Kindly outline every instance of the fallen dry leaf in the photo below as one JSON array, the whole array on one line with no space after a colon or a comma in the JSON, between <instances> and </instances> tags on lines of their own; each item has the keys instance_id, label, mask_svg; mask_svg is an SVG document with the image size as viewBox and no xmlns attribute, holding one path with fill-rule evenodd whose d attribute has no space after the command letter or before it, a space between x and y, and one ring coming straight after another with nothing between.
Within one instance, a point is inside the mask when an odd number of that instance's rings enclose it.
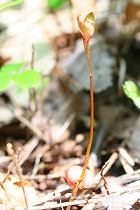
<instances>
[{"instance_id":1,"label":"fallen dry leaf","mask_svg":"<svg viewBox=\"0 0 140 210\"><path fill-rule=\"evenodd\" d=\"M1 197L0 208L1 210L6 209L13 209L15 210L20 208L18 207L25 207L25 201L22 188L21 182L18 178L14 177L8 177L4 183L2 183L4 179L5 178L3 174L0 174L1 187L0 188L0 199ZM36 196L36 192L34 188L32 187L30 183L26 181L25 183L24 181L24 187L28 203L29 204L34 201L37 197Z\"/></svg>"}]
</instances>

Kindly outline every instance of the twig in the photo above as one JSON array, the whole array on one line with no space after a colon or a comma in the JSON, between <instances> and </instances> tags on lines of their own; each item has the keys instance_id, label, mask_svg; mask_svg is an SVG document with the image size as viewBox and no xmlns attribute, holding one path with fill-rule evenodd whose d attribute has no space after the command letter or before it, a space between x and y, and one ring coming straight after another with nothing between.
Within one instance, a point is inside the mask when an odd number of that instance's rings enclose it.
<instances>
[{"instance_id":1,"label":"twig","mask_svg":"<svg viewBox=\"0 0 140 210\"><path fill-rule=\"evenodd\" d=\"M31 63L31 69L34 69L34 64L35 52L34 44L32 44L32 50Z\"/></svg>"},{"instance_id":2,"label":"twig","mask_svg":"<svg viewBox=\"0 0 140 210\"><path fill-rule=\"evenodd\" d=\"M109 163L109 161L107 161L102 168L100 172L101 175L104 182L104 186L108 195L110 194L108 189L106 180L103 173L104 169L106 168Z\"/></svg>"},{"instance_id":3,"label":"twig","mask_svg":"<svg viewBox=\"0 0 140 210\"><path fill-rule=\"evenodd\" d=\"M89 203L93 203L95 204L95 208L92 209L101 209L99 210L103 209L107 209L103 206L102 202L104 199L108 197L108 195L106 196L95 198L94 197L90 199L74 200L76 201L70 202L58 203L52 202L54 203L46 202L45 204L38 206L40 205L36 206L31 206L30 205L29 210L37 210L52 209L63 208L61 207L76 205L83 205ZM140 184L138 185L134 187L132 185L132 187L130 186L122 188L123 189L119 192L111 194L111 195L118 197L124 195L130 195L130 191L133 197L133 193L140 192ZM20 208L20 210L24 210L22 209ZM99 208L97 207L100 206Z\"/></svg>"},{"instance_id":4,"label":"twig","mask_svg":"<svg viewBox=\"0 0 140 210\"><path fill-rule=\"evenodd\" d=\"M127 149L122 148L124 147L119 147L118 150L121 156L127 161L129 165L134 166L135 165L135 161L133 159L126 150Z\"/></svg>"},{"instance_id":5,"label":"twig","mask_svg":"<svg viewBox=\"0 0 140 210\"><path fill-rule=\"evenodd\" d=\"M29 118L31 114L32 116L33 113L31 107L32 100L34 103L34 111L38 110L37 109L37 104L36 95L36 91L33 87L33 89L29 89L30 98L29 103L29 111L28 109L29 113ZM34 69L34 65L35 55L35 48L33 43L32 45L32 49L31 64L31 69Z\"/></svg>"},{"instance_id":6,"label":"twig","mask_svg":"<svg viewBox=\"0 0 140 210\"><path fill-rule=\"evenodd\" d=\"M29 207L38 205L48 202L46 201L51 201L55 199L60 197L61 196L62 196L63 191L62 193L52 192L53 193L49 193L43 197L42 197L38 199L29 205L31 206Z\"/></svg>"},{"instance_id":7,"label":"twig","mask_svg":"<svg viewBox=\"0 0 140 210\"><path fill-rule=\"evenodd\" d=\"M124 169L127 174L133 174L134 172L133 168L130 166L126 160L126 158L125 160L123 156L119 154L119 158L122 165Z\"/></svg>"},{"instance_id":8,"label":"twig","mask_svg":"<svg viewBox=\"0 0 140 210\"><path fill-rule=\"evenodd\" d=\"M15 162L13 161L10 165L8 170L5 176L3 181L1 182L4 183L10 174L10 173L14 167L15 166Z\"/></svg>"},{"instance_id":9,"label":"twig","mask_svg":"<svg viewBox=\"0 0 140 210\"><path fill-rule=\"evenodd\" d=\"M25 118L16 112L14 112L15 117L26 126L35 134L39 137L37 138L44 140L46 142L48 142L48 139L47 138L43 136L43 134L38 128Z\"/></svg>"},{"instance_id":10,"label":"twig","mask_svg":"<svg viewBox=\"0 0 140 210\"><path fill-rule=\"evenodd\" d=\"M21 166L28 158L31 154L34 149L35 149L39 142L39 139L34 137L26 143L22 148L22 150L19 157L19 165Z\"/></svg>"},{"instance_id":11,"label":"twig","mask_svg":"<svg viewBox=\"0 0 140 210\"><path fill-rule=\"evenodd\" d=\"M114 152L110 157L107 162L109 163L107 165L105 169L104 167L103 175L105 175L109 170L114 163L118 157L118 153L116 152ZM95 179L95 183L98 184L102 178L101 174L100 173L100 172L96 175Z\"/></svg>"},{"instance_id":12,"label":"twig","mask_svg":"<svg viewBox=\"0 0 140 210\"><path fill-rule=\"evenodd\" d=\"M71 123L74 119L76 117L76 113L73 113L69 115L67 119L57 133L55 134L54 139L58 139L63 135L66 130L70 125Z\"/></svg>"},{"instance_id":13,"label":"twig","mask_svg":"<svg viewBox=\"0 0 140 210\"><path fill-rule=\"evenodd\" d=\"M21 186L23 191L24 201L25 199L26 210L28 210L28 203L26 194L24 186L24 181L22 176L22 172L20 166L19 166L17 157L16 157L12 148L12 146L9 142L7 145L7 150L9 154L13 159L17 168L17 172L19 176L21 182Z\"/></svg>"},{"instance_id":14,"label":"twig","mask_svg":"<svg viewBox=\"0 0 140 210\"><path fill-rule=\"evenodd\" d=\"M44 204L41 206L30 207L29 210L40 210L47 209L60 208L71 205L80 205L88 203L87 202L87 200L79 200L81 201L76 200L72 202L58 203L52 203L48 202Z\"/></svg>"},{"instance_id":15,"label":"twig","mask_svg":"<svg viewBox=\"0 0 140 210\"><path fill-rule=\"evenodd\" d=\"M43 154L39 153L36 157L34 165L31 176L35 176L37 173L40 161Z\"/></svg>"}]
</instances>

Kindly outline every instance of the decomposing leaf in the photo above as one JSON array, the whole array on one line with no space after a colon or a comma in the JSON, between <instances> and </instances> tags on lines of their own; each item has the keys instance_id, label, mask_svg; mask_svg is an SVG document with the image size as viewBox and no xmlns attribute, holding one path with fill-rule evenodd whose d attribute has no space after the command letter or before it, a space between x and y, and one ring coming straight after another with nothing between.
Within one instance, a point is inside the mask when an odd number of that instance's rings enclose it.
<instances>
[{"instance_id":1,"label":"decomposing leaf","mask_svg":"<svg viewBox=\"0 0 140 210\"><path fill-rule=\"evenodd\" d=\"M1 187L0 188L0 195L1 201L0 208L1 210L6 209L15 209L15 210L19 208L20 207L25 207L25 201L21 182L18 178L14 177L8 177L4 183L2 183L2 181L4 180L4 175L2 174L0 174ZM24 181L24 187L27 199L29 204L35 200L36 198L36 192L34 188L32 187L30 183L26 181L25 183Z\"/></svg>"}]
</instances>

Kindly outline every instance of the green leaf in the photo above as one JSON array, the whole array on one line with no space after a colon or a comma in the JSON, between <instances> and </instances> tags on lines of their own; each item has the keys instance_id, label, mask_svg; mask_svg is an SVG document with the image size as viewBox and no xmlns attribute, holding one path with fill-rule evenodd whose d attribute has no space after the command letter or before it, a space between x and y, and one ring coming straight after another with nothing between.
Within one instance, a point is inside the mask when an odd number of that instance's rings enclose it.
<instances>
[{"instance_id":1,"label":"green leaf","mask_svg":"<svg viewBox=\"0 0 140 210\"><path fill-rule=\"evenodd\" d=\"M11 79L10 75L6 73L0 72L0 91L2 91L6 90L9 86L10 85Z\"/></svg>"},{"instance_id":2,"label":"green leaf","mask_svg":"<svg viewBox=\"0 0 140 210\"><path fill-rule=\"evenodd\" d=\"M37 71L33 70L24 70L24 71L18 74L13 75L12 78L14 81L20 88L25 89L30 89L31 87L35 87L38 83L40 79L40 75Z\"/></svg>"},{"instance_id":3,"label":"green leaf","mask_svg":"<svg viewBox=\"0 0 140 210\"><path fill-rule=\"evenodd\" d=\"M49 9L56 10L60 7L65 3L66 3L66 0L48 0L48 7Z\"/></svg>"},{"instance_id":4,"label":"green leaf","mask_svg":"<svg viewBox=\"0 0 140 210\"><path fill-rule=\"evenodd\" d=\"M46 77L42 79L38 87L39 90L42 90L49 81L51 79L48 77Z\"/></svg>"},{"instance_id":5,"label":"green leaf","mask_svg":"<svg viewBox=\"0 0 140 210\"><path fill-rule=\"evenodd\" d=\"M8 64L1 67L1 72L7 73L11 73L19 71L19 69L25 64L23 63L17 63L13 64Z\"/></svg>"},{"instance_id":6,"label":"green leaf","mask_svg":"<svg viewBox=\"0 0 140 210\"><path fill-rule=\"evenodd\" d=\"M135 105L140 109L140 92L136 84L132 81L126 81L123 86L123 90L125 94L128 98L132 99Z\"/></svg>"},{"instance_id":7,"label":"green leaf","mask_svg":"<svg viewBox=\"0 0 140 210\"><path fill-rule=\"evenodd\" d=\"M0 10L2 10L9 7L17 5L23 2L25 0L17 0L3 4L0 5Z\"/></svg>"}]
</instances>

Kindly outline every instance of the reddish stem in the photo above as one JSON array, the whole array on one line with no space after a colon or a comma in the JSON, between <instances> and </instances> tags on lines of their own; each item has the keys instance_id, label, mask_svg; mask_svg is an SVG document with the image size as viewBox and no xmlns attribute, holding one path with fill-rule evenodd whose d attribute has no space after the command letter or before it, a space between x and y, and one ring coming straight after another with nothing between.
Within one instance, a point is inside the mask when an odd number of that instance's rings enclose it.
<instances>
[{"instance_id":1,"label":"reddish stem","mask_svg":"<svg viewBox=\"0 0 140 210\"><path fill-rule=\"evenodd\" d=\"M86 40L83 40L84 44L84 46L86 54L88 61L89 72L90 84L90 133L87 149L85 158L82 171L81 175L79 179L76 184L76 185L73 190L70 200L69 200L70 202L74 200L77 194L79 187L80 184L83 180L85 176L86 171L89 159L89 157L91 149L93 137L94 121L94 95L93 82L92 69L92 65L90 55L89 41L88 43ZM70 210L71 206L69 206L65 209L67 210Z\"/></svg>"}]
</instances>

